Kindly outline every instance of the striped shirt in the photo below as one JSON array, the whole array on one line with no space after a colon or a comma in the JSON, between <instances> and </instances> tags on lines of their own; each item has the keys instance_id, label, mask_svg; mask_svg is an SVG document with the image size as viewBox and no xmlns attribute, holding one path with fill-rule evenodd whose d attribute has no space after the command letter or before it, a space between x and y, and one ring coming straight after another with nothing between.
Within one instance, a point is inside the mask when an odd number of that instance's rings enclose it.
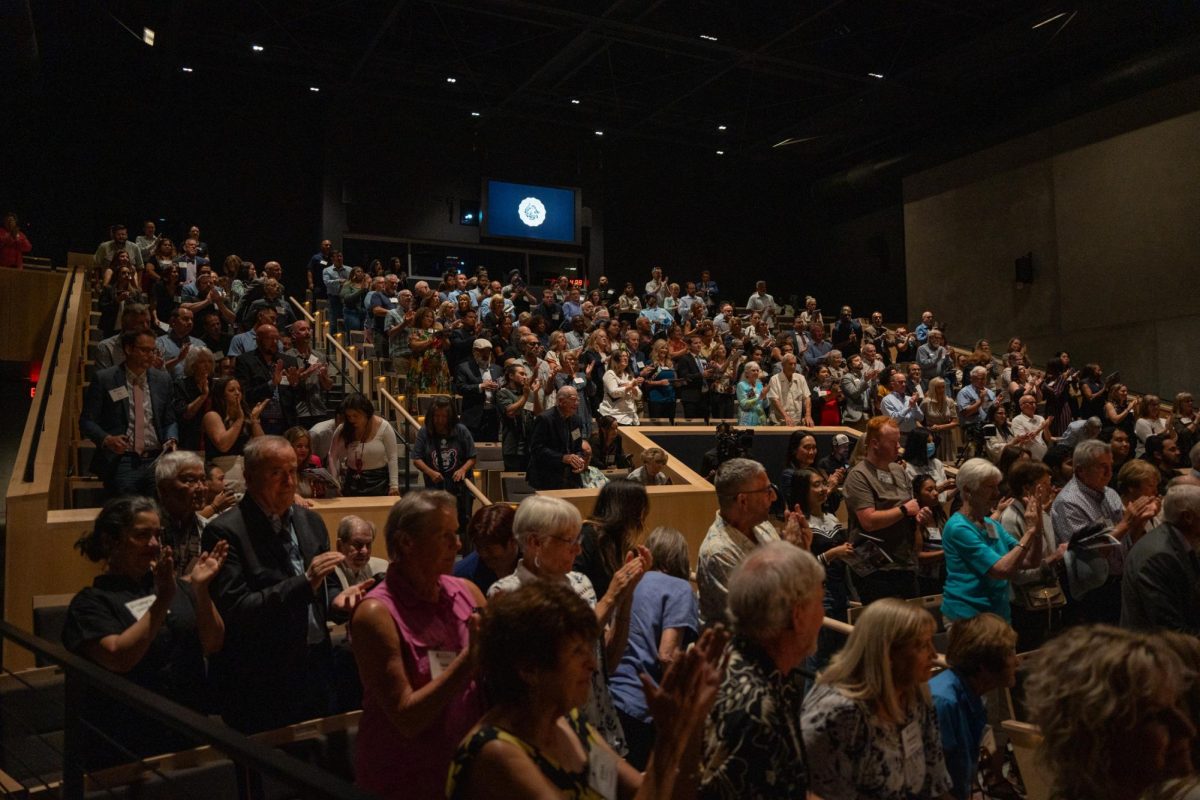
<instances>
[{"instance_id":1,"label":"striped shirt","mask_svg":"<svg viewBox=\"0 0 1200 800\"><path fill-rule=\"evenodd\" d=\"M1124 508L1119 494L1108 486L1099 492L1086 486L1076 478L1072 478L1057 496L1051 508L1051 517L1059 543L1068 542L1075 533L1099 521L1106 520L1112 525L1119 523L1124 515ZM1121 575L1128 544L1125 540L1120 547L1109 547L1104 550L1110 567L1110 575Z\"/></svg>"}]
</instances>

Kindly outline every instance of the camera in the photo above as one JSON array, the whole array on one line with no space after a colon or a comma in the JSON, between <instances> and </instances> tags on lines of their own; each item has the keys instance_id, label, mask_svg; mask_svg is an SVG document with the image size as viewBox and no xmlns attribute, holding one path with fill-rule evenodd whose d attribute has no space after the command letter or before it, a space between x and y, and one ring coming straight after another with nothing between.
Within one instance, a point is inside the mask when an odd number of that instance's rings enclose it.
<instances>
[{"instance_id":1,"label":"camera","mask_svg":"<svg viewBox=\"0 0 1200 800\"><path fill-rule=\"evenodd\" d=\"M754 431L749 429L743 430L737 430L730 422L721 422L716 425L716 444L715 448L706 452L703 459L702 472L712 480L718 467L732 458L738 458L749 457L752 451L754 439Z\"/></svg>"}]
</instances>

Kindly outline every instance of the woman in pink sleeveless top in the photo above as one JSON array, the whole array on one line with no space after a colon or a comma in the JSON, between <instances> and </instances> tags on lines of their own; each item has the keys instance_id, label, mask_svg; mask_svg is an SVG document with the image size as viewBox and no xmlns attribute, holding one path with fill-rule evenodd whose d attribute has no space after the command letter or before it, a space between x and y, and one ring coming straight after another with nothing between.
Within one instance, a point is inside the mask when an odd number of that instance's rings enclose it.
<instances>
[{"instance_id":1,"label":"woman in pink sleeveless top","mask_svg":"<svg viewBox=\"0 0 1200 800\"><path fill-rule=\"evenodd\" d=\"M352 619L353 648L364 690L363 711L356 743L355 768L357 785L382 797L442 798L450 763L460 741L485 712L481 691L476 681L477 659L472 640L472 615L486 603L475 585L449 575L458 549L456 499L446 492L425 491L407 495L392 508L384 530L391 562L385 580L368 593L355 610Z\"/></svg>"}]
</instances>

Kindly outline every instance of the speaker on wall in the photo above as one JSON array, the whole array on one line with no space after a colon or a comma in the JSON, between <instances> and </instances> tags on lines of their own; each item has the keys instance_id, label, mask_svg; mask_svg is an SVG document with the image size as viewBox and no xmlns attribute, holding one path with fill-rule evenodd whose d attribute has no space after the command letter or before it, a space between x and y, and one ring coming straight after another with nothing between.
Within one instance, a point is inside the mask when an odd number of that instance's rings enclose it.
<instances>
[{"instance_id":1,"label":"speaker on wall","mask_svg":"<svg viewBox=\"0 0 1200 800\"><path fill-rule=\"evenodd\" d=\"M1015 259L1015 282L1018 284L1031 284L1034 278L1032 254L1031 252Z\"/></svg>"}]
</instances>

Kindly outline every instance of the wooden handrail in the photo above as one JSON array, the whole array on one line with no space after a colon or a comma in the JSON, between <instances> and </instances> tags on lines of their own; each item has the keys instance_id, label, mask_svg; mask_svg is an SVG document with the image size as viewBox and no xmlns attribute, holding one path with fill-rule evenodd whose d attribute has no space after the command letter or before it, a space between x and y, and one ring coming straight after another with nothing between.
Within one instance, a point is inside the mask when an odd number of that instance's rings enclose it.
<instances>
[{"instance_id":1,"label":"wooden handrail","mask_svg":"<svg viewBox=\"0 0 1200 800\"><path fill-rule=\"evenodd\" d=\"M289 296L289 300L294 307L300 312L307 321L315 325L315 317L305 306L293 296Z\"/></svg>"},{"instance_id":2,"label":"wooden handrail","mask_svg":"<svg viewBox=\"0 0 1200 800\"><path fill-rule=\"evenodd\" d=\"M325 338L327 343L347 361L353 365L354 369L362 373L363 367L356 358L354 354L352 354L335 338L333 334L326 334Z\"/></svg>"},{"instance_id":3,"label":"wooden handrail","mask_svg":"<svg viewBox=\"0 0 1200 800\"><path fill-rule=\"evenodd\" d=\"M381 387L378 390L379 395L396 410L405 423L413 428L421 428L421 423L416 420L403 405L387 390Z\"/></svg>"},{"instance_id":4,"label":"wooden handrail","mask_svg":"<svg viewBox=\"0 0 1200 800\"><path fill-rule=\"evenodd\" d=\"M468 478L464 480L464 482L469 492L484 506L488 506L493 504L491 500L475 485L473 481Z\"/></svg>"}]
</instances>

